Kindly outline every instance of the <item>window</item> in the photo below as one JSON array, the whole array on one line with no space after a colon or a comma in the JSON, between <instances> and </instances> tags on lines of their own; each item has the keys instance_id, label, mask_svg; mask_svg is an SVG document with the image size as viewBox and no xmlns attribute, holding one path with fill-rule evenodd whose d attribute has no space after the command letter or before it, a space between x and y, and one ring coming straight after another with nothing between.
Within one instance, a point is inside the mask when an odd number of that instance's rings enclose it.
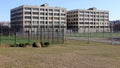
<instances>
[{"instance_id":1,"label":"window","mask_svg":"<svg viewBox=\"0 0 120 68\"><path fill-rule=\"evenodd\" d=\"M89 22L85 22L85 24L89 24Z\"/></svg>"},{"instance_id":2,"label":"window","mask_svg":"<svg viewBox=\"0 0 120 68\"><path fill-rule=\"evenodd\" d=\"M66 16L66 14L61 14L61 16Z\"/></svg>"},{"instance_id":3,"label":"window","mask_svg":"<svg viewBox=\"0 0 120 68\"><path fill-rule=\"evenodd\" d=\"M93 22L90 22L90 24L93 24Z\"/></svg>"},{"instance_id":4,"label":"window","mask_svg":"<svg viewBox=\"0 0 120 68\"><path fill-rule=\"evenodd\" d=\"M84 17L84 14L80 14L80 17Z\"/></svg>"},{"instance_id":5,"label":"window","mask_svg":"<svg viewBox=\"0 0 120 68\"><path fill-rule=\"evenodd\" d=\"M54 15L59 16L59 13L54 13Z\"/></svg>"},{"instance_id":6,"label":"window","mask_svg":"<svg viewBox=\"0 0 120 68\"><path fill-rule=\"evenodd\" d=\"M93 12L89 12L92 14L93 14Z\"/></svg>"},{"instance_id":7,"label":"window","mask_svg":"<svg viewBox=\"0 0 120 68\"><path fill-rule=\"evenodd\" d=\"M49 24L53 24L53 22L49 22Z\"/></svg>"},{"instance_id":8,"label":"window","mask_svg":"<svg viewBox=\"0 0 120 68\"><path fill-rule=\"evenodd\" d=\"M31 21L25 21L25 24L31 24Z\"/></svg>"},{"instance_id":9,"label":"window","mask_svg":"<svg viewBox=\"0 0 120 68\"><path fill-rule=\"evenodd\" d=\"M84 24L84 22L80 22L79 24Z\"/></svg>"},{"instance_id":10,"label":"window","mask_svg":"<svg viewBox=\"0 0 120 68\"><path fill-rule=\"evenodd\" d=\"M31 10L31 8L25 8L25 10Z\"/></svg>"},{"instance_id":11,"label":"window","mask_svg":"<svg viewBox=\"0 0 120 68\"><path fill-rule=\"evenodd\" d=\"M53 11L53 9L49 9L49 11Z\"/></svg>"},{"instance_id":12,"label":"window","mask_svg":"<svg viewBox=\"0 0 120 68\"><path fill-rule=\"evenodd\" d=\"M40 28L44 28L44 26L40 26Z\"/></svg>"},{"instance_id":13,"label":"window","mask_svg":"<svg viewBox=\"0 0 120 68\"><path fill-rule=\"evenodd\" d=\"M44 11L45 10L41 8L40 11Z\"/></svg>"},{"instance_id":14,"label":"window","mask_svg":"<svg viewBox=\"0 0 120 68\"><path fill-rule=\"evenodd\" d=\"M57 9L54 9L54 11L59 12L61 10Z\"/></svg>"},{"instance_id":15,"label":"window","mask_svg":"<svg viewBox=\"0 0 120 68\"><path fill-rule=\"evenodd\" d=\"M61 22L61 24L65 24L65 22Z\"/></svg>"},{"instance_id":16,"label":"window","mask_svg":"<svg viewBox=\"0 0 120 68\"><path fill-rule=\"evenodd\" d=\"M33 21L33 24L38 24L40 22L36 21Z\"/></svg>"},{"instance_id":17,"label":"window","mask_svg":"<svg viewBox=\"0 0 120 68\"><path fill-rule=\"evenodd\" d=\"M47 24L48 24L47 20L46 23Z\"/></svg>"},{"instance_id":18,"label":"window","mask_svg":"<svg viewBox=\"0 0 120 68\"><path fill-rule=\"evenodd\" d=\"M65 28L65 26L61 26L61 28Z\"/></svg>"},{"instance_id":19,"label":"window","mask_svg":"<svg viewBox=\"0 0 120 68\"><path fill-rule=\"evenodd\" d=\"M25 14L31 14L31 12L25 12Z\"/></svg>"},{"instance_id":20,"label":"window","mask_svg":"<svg viewBox=\"0 0 120 68\"><path fill-rule=\"evenodd\" d=\"M94 28L94 26L90 26L90 28Z\"/></svg>"},{"instance_id":21,"label":"window","mask_svg":"<svg viewBox=\"0 0 120 68\"><path fill-rule=\"evenodd\" d=\"M45 17L46 21L48 18L49 17Z\"/></svg>"},{"instance_id":22,"label":"window","mask_svg":"<svg viewBox=\"0 0 120 68\"><path fill-rule=\"evenodd\" d=\"M39 12L33 12L34 15L39 15Z\"/></svg>"},{"instance_id":23,"label":"window","mask_svg":"<svg viewBox=\"0 0 120 68\"><path fill-rule=\"evenodd\" d=\"M53 18L56 20L57 20L61 19L58 17Z\"/></svg>"},{"instance_id":24,"label":"window","mask_svg":"<svg viewBox=\"0 0 120 68\"><path fill-rule=\"evenodd\" d=\"M40 24L44 24L44 21L40 21Z\"/></svg>"},{"instance_id":25,"label":"window","mask_svg":"<svg viewBox=\"0 0 120 68\"><path fill-rule=\"evenodd\" d=\"M80 11L80 13L84 13L84 11Z\"/></svg>"},{"instance_id":26,"label":"window","mask_svg":"<svg viewBox=\"0 0 120 68\"><path fill-rule=\"evenodd\" d=\"M99 12L95 12L98 14L99 14Z\"/></svg>"},{"instance_id":27,"label":"window","mask_svg":"<svg viewBox=\"0 0 120 68\"><path fill-rule=\"evenodd\" d=\"M31 19L31 16L25 16L25 19Z\"/></svg>"},{"instance_id":28,"label":"window","mask_svg":"<svg viewBox=\"0 0 120 68\"><path fill-rule=\"evenodd\" d=\"M54 22L54 24L59 24L59 22Z\"/></svg>"},{"instance_id":29,"label":"window","mask_svg":"<svg viewBox=\"0 0 120 68\"><path fill-rule=\"evenodd\" d=\"M44 19L44 17L40 17L40 19Z\"/></svg>"},{"instance_id":30,"label":"window","mask_svg":"<svg viewBox=\"0 0 120 68\"><path fill-rule=\"evenodd\" d=\"M100 14L104 14L104 12L100 12Z\"/></svg>"},{"instance_id":31,"label":"window","mask_svg":"<svg viewBox=\"0 0 120 68\"><path fill-rule=\"evenodd\" d=\"M25 28L31 28L31 26L30 25L26 25Z\"/></svg>"},{"instance_id":32,"label":"window","mask_svg":"<svg viewBox=\"0 0 120 68\"><path fill-rule=\"evenodd\" d=\"M33 28L38 28L38 26L33 26Z\"/></svg>"},{"instance_id":33,"label":"window","mask_svg":"<svg viewBox=\"0 0 120 68\"><path fill-rule=\"evenodd\" d=\"M33 8L33 10L35 10L39 11L39 8Z\"/></svg>"},{"instance_id":34,"label":"window","mask_svg":"<svg viewBox=\"0 0 120 68\"><path fill-rule=\"evenodd\" d=\"M48 9L45 10L48 11Z\"/></svg>"},{"instance_id":35,"label":"window","mask_svg":"<svg viewBox=\"0 0 120 68\"><path fill-rule=\"evenodd\" d=\"M44 13L40 13L40 15L44 15Z\"/></svg>"},{"instance_id":36,"label":"window","mask_svg":"<svg viewBox=\"0 0 120 68\"><path fill-rule=\"evenodd\" d=\"M67 18L61 18L61 20L65 20Z\"/></svg>"},{"instance_id":37,"label":"window","mask_svg":"<svg viewBox=\"0 0 120 68\"><path fill-rule=\"evenodd\" d=\"M33 19L39 19L39 17L33 17Z\"/></svg>"},{"instance_id":38,"label":"window","mask_svg":"<svg viewBox=\"0 0 120 68\"><path fill-rule=\"evenodd\" d=\"M84 26L84 28L89 28L89 26Z\"/></svg>"},{"instance_id":39,"label":"window","mask_svg":"<svg viewBox=\"0 0 120 68\"><path fill-rule=\"evenodd\" d=\"M55 28L59 28L59 26L54 26Z\"/></svg>"},{"instance_id":40,"label":"window","mask_svg":"<svg viewBox=\"0 0 120 68\"><path fill-rule=\"evenodd\" d=\"M53 13L49 13L49 15L53 15Z\"/></svg>"},{"instance_id":41,"label":"window","mask_svg":"<svg viewBox=\"0 0 120 68\"><path fill-rule=\"evenodd\" d=\"M65 12L65 10L62 10L62 12Z\"/></svg>"},{"instance_id":42,"label":"window","mask_svg":"<svg viewBox=\"0 0 120 68\"><path fill-rule=\"evenodd\" d=\"M53 18L54 17L50 17L48 18L52 20Z\"/></svg>"},{"instance_id":43,"label":"window","mask_svg":"<svg viewBox=\"0 0 120 68\"><path fill-rule=\"evenodd\" d=\"M53 24L52 26L49 26L49 28L54 28Z\"/></svg>"},{"instance_id":44,"label":"window","mask_svg":"<svg viewBox=\"0 0 120 68\"><path fill-rule=\"evenodd\" d=\"M48 15L48 13L45 13L45 15Z\"/></svg>"}]
</instances>

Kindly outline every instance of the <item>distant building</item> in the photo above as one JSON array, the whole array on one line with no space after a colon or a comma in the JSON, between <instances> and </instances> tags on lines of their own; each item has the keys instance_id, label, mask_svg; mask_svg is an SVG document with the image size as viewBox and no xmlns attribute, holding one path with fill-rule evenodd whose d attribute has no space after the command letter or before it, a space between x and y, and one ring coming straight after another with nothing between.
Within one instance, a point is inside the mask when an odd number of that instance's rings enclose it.
<instances>
[{"instance_id":1,"label":"distant building","mask_svg":"<svg viewBox=\"0 0 120 68\"><path fill-rule=\"evenodd\" d=\"M99 10L97 10L94 6L93 8L85 9L78 9L67 11L67 28L68 30L72 30L74 32L84 33L84 32L88 33L86 32L109 32L110 31L109 24L109 11Z\"/></svg>"},{"instance_id":2,"label":"distant building","mask_svg":"<svg viewBox=\"0 0 120 68\"><path fill-rule=\"evenodd\" d=\"M55 7L49 7L48 4L44 4L40 6L33 6L25 5L17 7L13 9L11 9L11 25L12 31L18 32L22 32L36 34L38 30L42 29L47 30L51 30L55 31L59 30L64 31L66 28L66 10L65 8Z\"/></svg>"},{"instance_id":3,"label":"distant building","mask_svg":"<svg viewBox=\"0 0 120 68\"><path fill-rule=\"evenodd\" d=\"M112 27L114 32L119 32L120 30L120 20L113 20L115 21L110 21L110 26L112 30Z\"/></svg>"},{"instance_id":4,"label":"distant building","mask_svg":"<svg viewBox=\"0 0 120 68\"><path fill-rule=\"evenodd\" d=\"M0 34L3 35L9 35L10 33L10 22L0 22Z\"/></svg>"}]
</instances>

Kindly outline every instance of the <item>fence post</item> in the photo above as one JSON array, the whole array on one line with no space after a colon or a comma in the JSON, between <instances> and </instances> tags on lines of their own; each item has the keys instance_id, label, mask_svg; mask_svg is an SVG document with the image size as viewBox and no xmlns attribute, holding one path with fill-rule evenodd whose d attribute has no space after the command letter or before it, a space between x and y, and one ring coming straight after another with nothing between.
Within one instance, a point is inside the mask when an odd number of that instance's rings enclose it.
<instances>
[{"instance_id":1,"label":"fence post","mask_svg":"<svg viewBox=\"0 0 120 68\"><path fill-rule=\"evenodd\" d=\"M88 30L88 45L90 42L90 25L89 23Z\"/></svg>"},{"instance_id":2,"label":"fence post","mask_svg":"<svg viewBox=\"0 0 120 68\"><path fill-rule=\"evenodd\" d=\"M2 27L0 23L0 44L1 46L2 37L1 37L3 33Z\"/></svg>"},{"instance_id":3,"label":"fence post","mask_svg":"<svg viewBox=\"0 0 120 68\"><path fill-rule=\"evenodd\" d=\"M113 28L113 24L112 22L111 29L111 45L114 45L113 33L114 32Z\"/></svg>"},{"instance_id":4,"label":"fence post","mask_svg":"<svg viewBox=\"0 0 120 68\"><path fill-rule=\"evenodd\" d=\"M30 43L30 32L28 32L28 43Z\"/></svg>"},{"instance_id":5,"label":"fence post","mask_svg":"<svg viewBox=\"0 0 120 68\"><path fill-rule=\"evenodd\" d=\"M1 32L0 34L0 46L1 44Z\"/></svg>"},{"instance_id":6,"label":"fence post","mask_svg":"<svg viewBox=\"0 0 120 68\"><path fill-rule=\"evenodd\" d=\"M65 40L65 33L64 28L62 32L61 32L63 35L62 40L63 38L63 43L66 43L64 42Z\"/></svg>"},{"instance_id":7,"label":"fence post","mask_svg":"<svg viewBox=\"0 0 120 68\"><path fill-rule=\"evenodd\" d=\"M15 37L14 42L16 46L16 31L14 34Z\"/></svg>"}]
</instances>

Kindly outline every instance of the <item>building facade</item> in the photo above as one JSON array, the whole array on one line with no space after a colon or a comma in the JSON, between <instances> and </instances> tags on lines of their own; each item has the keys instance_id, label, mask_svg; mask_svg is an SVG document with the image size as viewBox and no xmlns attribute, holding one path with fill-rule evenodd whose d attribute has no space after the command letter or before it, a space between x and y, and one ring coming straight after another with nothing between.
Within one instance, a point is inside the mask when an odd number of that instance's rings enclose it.
<instances>
[{"instance_id":1,"label":"building facade","mask_svg":"<svg viewBox=\"0 0 120 68\"><path fill-rule=\"evenodd\" d=\"M120 20L113 20L115 21L110 21L111 32L113 30L115 32L120 32Z\"/></svg>"},{"instance_id":2,"label":"building facade","mask_svg":"<svg viewBox=\"0 0 120 68\"><path fill-rule=\"evenodd\" d=\"M44 4L40 6L31 6L25 5L17 7L18 8L11 9L11 29L16 32L22 32L36 34L38 30L44 29L45 30L54 30L52 31L62 30L62 31L66 29L66 10L65 8L57 7L49 7L48 4Z\"/></svg>"},{"instance_id":3,"label":"building facade","mask_svg":"<svg viewBox=\"0 0 120 68\"><path fill-rule=\"evenodd\" d=\"M6 21L2 21L4 22L0 22L0 35L9 35L10 33L10 22Z\"/></svg>"},{"instance_id":4,"label":"building facade","mask_svg":"<svg viewBox=\"0 0 120 68\"><path fill-rule=\"evenodd\" d=\"M90 32L109 32L110 31L109 24L109 11L107 11L97 10L94 6L93 8L85 9L79 9L67 11L67 28L68 30L72 30L74 32L84 33L85 31L85 33Z\"/></svg>"}]
</instances>

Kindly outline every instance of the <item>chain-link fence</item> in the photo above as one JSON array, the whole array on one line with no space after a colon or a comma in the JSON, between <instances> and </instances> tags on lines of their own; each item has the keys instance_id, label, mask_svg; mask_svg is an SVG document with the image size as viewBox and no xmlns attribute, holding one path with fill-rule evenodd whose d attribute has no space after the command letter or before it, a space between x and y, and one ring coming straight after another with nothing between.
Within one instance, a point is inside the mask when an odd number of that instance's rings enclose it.
<instances>
[{"instance_id":1,"label":"chain-link fence","mask_svg":"<svg viewBox=\"0 0 120 68\"><path fill-rule=\"evenodd\" d=\"M118 44L120 44L120 31L115 29L115 28L114 24L111 24L110 27L110 31L109 32L105 32L103 27L103 31L102 32L98 32L98 31L93 32L87 31L89 32L85 32L79 33L81 32L75 32L71 30L68 30L66 33L66 39L80 40L83 40L88 42L88 43L92 41L93 42L99 42L108 43L113 45ZM84 29L84 28L83 27L83 29ZM94 29L95 31L95 28ZM89 30L89 29L88 28L88 30ZM96 28L96 30L97 30L97 29Z\"/></svg>"},{"instance_id":2,"label":"chain-link fence","mask_svg":"<svg viewBox=\"0 0 120 68\"><path fill-rule=\"evenodd\" d=\"M64 31L58 30L59 31L49 30L37 30L37 33L33 34L31 33L33 32L26 32L28 33L23 32L19 32L7 31L7 32L3 29L1 27L0 32L0 44L14 44L27 43L32 44L34 42L48 42L52 44L63 44L64 42Z\"/></svg>"}]
</instances>

